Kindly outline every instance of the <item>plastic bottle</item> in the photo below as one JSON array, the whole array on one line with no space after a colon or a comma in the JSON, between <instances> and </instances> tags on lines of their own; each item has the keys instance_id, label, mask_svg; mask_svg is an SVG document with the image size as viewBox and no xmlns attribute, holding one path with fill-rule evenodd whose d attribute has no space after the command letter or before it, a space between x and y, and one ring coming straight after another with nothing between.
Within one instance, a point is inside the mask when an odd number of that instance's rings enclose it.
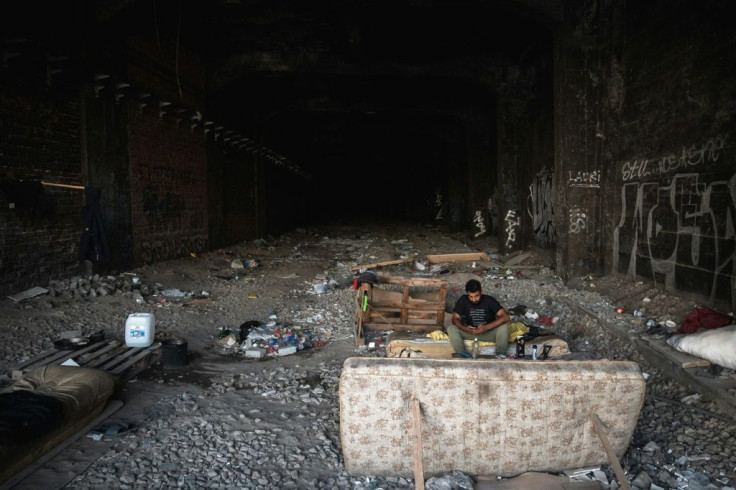
<instances>
[{"instance_id":1,"label":"plastic bottle","mask_svg":"<svg viewBox=\"0 0 736 490\"><path fill-rule=\"evenodd\" d=\"M480 351L478 338L476 336L473 341L471 354L474 359L478 358L479 356Z\"/></svg>"}]
</instances>

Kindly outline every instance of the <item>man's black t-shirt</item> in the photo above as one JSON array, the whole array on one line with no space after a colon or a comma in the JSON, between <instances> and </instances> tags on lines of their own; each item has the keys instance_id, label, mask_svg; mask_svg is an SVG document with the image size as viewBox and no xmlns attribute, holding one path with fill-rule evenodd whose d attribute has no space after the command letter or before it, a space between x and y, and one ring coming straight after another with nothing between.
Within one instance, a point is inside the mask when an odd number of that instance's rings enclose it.
<instances>
[{"instance_id":1,"label":"man's black t-shirt","mask_svg":"<svg viewBox=\"0 0 736 490\"><path fill-rule=\"evenodd\" d=\"M476 327L483 324L489 323L495 320L497 312L503 308L498 301L491 296L482 294L479 303L472 303L466 294L460 297L456 303L454 311L460 315L464 324Z\"/></svg>"}]
</instances>

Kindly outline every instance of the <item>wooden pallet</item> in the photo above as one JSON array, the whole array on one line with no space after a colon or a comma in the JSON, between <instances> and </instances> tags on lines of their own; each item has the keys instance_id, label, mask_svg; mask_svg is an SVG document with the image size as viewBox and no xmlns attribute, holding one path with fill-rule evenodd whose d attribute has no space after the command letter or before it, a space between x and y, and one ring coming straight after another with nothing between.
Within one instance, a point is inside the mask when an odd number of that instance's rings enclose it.
<instances>
[{"instance_id":1,"label":"wooden pallet","mask_svg":"<svg viewBox=\"0 0 736 490\"><path fill-rule=\"evenodd\" d=\"M388 276L380 276L378 285L362 283L356 294L356 312L355 332L356 345L363 345L365 341L364 335L366 330L417 332L429 332L443 328L444 322L447 283L443 280L427 278ZM402 288L401 292L389 290L386 285L394 285ZM431 289L429 292L420 292L417 288Z\"/></svg>"},{"instance_id":2,"label":"wooden pallet","mask_svg":"<svg viewBox=\"0 0 736 490\"><path fill-rule=\"evenodd\" d=\"M129 347L117 340L111 339L97 342L76 350L63 350L53 349L42 353L13 368L12 373L12 380L18 380L29 370L51 364L62 364L70 360L81 366L101 369L126 381L130 379L149 367L161 358L161 342L156 342L149 347Z\"/></svg>"}]
</instances>

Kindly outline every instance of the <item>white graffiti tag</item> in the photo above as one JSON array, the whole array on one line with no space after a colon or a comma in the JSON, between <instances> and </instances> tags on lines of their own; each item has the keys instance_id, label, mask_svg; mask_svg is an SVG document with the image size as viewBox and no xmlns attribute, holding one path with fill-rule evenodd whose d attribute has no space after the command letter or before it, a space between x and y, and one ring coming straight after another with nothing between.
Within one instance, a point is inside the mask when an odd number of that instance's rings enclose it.
<instances>
[{"instance_id":1,"label":"white graffiti tag","mask_svg":"<svg viewBox=\"0 0 736 490\"><path fill-rule=\"evenodd\" d=\"M621 171L623 181L663 177L668 173L683 168L696 166L708 162L716 162L719 157L719 151L725 147L729 135L725 134L711 138L698 148L694 145L682 148L679 156L674 153L660 157L648 158L637 158L623 163Z\"/></svg>"},{"instance_id":2,"label":"white graffiti tag","mask_svg":"<svg viewBox=\"0 0 736 490\"><path fill-rule=\"evenodd\" d=\"M479 231L474 234L476 238L486 233L486 229L484 220L482 215L482 211L478 210L475 213L473 221L476 227Z\"/></svg>"},{"instance_id":3,"label":"white graffiti tag","mask_svg":"<svg viewBox=\"0 0 736 490\"><path fill-rule=\"evenodd\" d=\"M586 228L586 224L587 218L586 213L578 207L574 207L570 212L570 219L569 232L573 234L578 234Z\"/></svg>"},{"instance_id":4,"label":"white graffiti tag","mask_svg":"<svg viewBox=\"0 0 736 490\"><path fill-rule=\"evenodd\" d=\"M516 242L516 231L520 225L520 219L517 214L515 210L509 210L507 213L505 218L506 226L505 230L507 234L507 238L505 243L508 248Z\"/></svg>"}]
</instances>

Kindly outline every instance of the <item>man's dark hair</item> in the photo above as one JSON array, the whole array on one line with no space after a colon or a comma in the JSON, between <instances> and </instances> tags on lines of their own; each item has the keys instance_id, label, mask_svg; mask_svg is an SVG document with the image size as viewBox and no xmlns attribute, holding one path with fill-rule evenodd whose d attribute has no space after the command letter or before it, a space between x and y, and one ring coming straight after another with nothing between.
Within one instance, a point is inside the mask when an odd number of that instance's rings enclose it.
<instances>
[{"instance_id":1,"label":"man's dark hair","mask_svg":"<svg viewBox=\"0 0 736 490\"><path fill-rule=\"evenodd\" d=\"M477 280L476 279L472 279L466 282L465 288L466 292L478 292L482 291L481 283Z\"/></svg>"}]
</instances>

